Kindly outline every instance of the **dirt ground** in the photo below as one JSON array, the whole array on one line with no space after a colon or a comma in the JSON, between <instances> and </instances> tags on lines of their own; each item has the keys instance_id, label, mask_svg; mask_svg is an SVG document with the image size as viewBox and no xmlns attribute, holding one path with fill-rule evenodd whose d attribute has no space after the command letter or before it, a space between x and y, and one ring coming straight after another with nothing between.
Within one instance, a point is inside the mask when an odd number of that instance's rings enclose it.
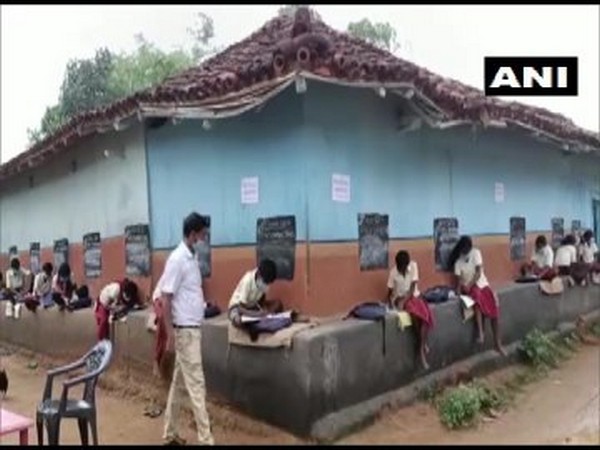
<instances>
[{"instance_id":1,"label":"dirt ground","mask_svg":"<svg viewBox=\"0 0 600 450\"><path fill-rule=\"evenodd\" d=\"M400 410L383 412L373 424L339 441L338 444L426 444L539 444L543 443L568 444L600 444L600 347L584 346L568 361L545 378L527 387L517 398L516 404L500 417L469 430L449 432L441 425L434 409L427 403L422 402ZM160 390L153 382L140 382L140 374L135 377L112 370L104 379L98 393L100 444L160 444L164 416L152 419L143 415L152 398L161 398ZM226 405L211 401L209 408L216 444L298 444L309 443L273 427L254 420L233 410ZM1 358L10 378L9 396L2 402L2 407L33 418L36 404L40 399L45 379L44 372L50 361L31 355L14 353ZM61 428L61 444L79 444L79 439L76 424L66 419ZM191 443L195 441L191 417L187 416L182 421L182 435ZM510 368L490 376L490 382L506 376L515 370ZM17 436L1 437L0 444L17 444ZM30 444L36 442L35 431L30 431ZM37 368L31 365L32 361L38 363Z\"/></svg>"}]
</instances>

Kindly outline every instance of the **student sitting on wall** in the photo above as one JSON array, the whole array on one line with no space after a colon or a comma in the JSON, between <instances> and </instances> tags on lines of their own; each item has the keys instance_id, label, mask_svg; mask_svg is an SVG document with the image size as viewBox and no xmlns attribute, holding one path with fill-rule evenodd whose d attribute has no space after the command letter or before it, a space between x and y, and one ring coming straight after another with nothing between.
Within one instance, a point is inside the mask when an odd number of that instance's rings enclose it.
<instances>
[{"instance_id":1,"label":"student sitting on wall","mask_svg":"<svg viewBox=\"0 0 600 450\"><path fill-rule=\"evenodd\" d=\"M429 368L425 355L430 352L427 343L428 333L433 325L433 316L427 303L421 298L417 285L419 277L418 272L418 267L416 261L411 261L409 253L405 251L400 251L396 254L395 261L395 265L390 271L387 284L388 290L388 299L390 306L399 310L404 310L409 313L418 333L421 363L425 369Z\"/></svg>"},{"instance_id":2,"label":"student sitting on wall","mask_svg":"<svg viewBox=\"0 0 600 450\"><path fill-rule=\"evenodd\" d=\"M105 339L109 339L109 324L115 316L115 314L126 315L128 311L134 308L139 302L138 285L134 282L126 278L121 281L113 282L105 286L101 291L96 303L95 314L97 326L97 335L98 341Z\"/></svg>"},{"instance_id":3,"label":"student sitting on wall","mask_svg":"<svg viewBox=\"0 0 600 450\"><path fill-rule=\"evenodd\" d=\"M260 263L258 268L246 272L240 280L230 300L228 310L228 316L233 325L240 327L243 325L241 319L242 315L254 317L262 317L270 313L278 313L283 311L283 306L281 302L277 300L271 301L265 300L269 285L273 283L277 276L277 269L275 263L269 259L264 259Z\"/></svg>"},{"instance_id":4,"label":"student sitting on wall","mask_svg":"<svg viewBox=\"0 0 600 450\"><path fill-rule=\"evenodd\" d=\"M38 309L36 308L41 305L45 308L53 307L52 292L52 277L53 267L52 263L48 262L42 266L42 271L35 276L31 295L25 302L26 307L30 310L34 312Z\"/></svg>"},{"instance_id":5,"label":"student sitting on wall","mask_svg":"<svg viewBox=\"0 0 600 450\"><path fill-rule=\"evenodd\" d=\"M526 276L532 274L536 276L540 279L549 281L556 277L558 273L553 269L554 253L545 236L540 234L536 239L535 243L535 247L532 254L530 263L523 266L521 271L523 276Z\"/></svg>"},{"instance_id":6,"label":"student sitting on wall","mask_svg":"<svg viewBox=\"0 0 600 450\"><path fill-rule=\"evenodd\" d=\"M10 317L19 318L21 305L18 302L26 292L25 281L25 273L21 268L19 259L15 257L11 259L10 267L6 273L6 287L5 294L9 301L7 304L5 313L6 317Z\"/></svg>"},{"instance_id":7,"label":"student sitting on wall","mask_svg":"<svg viewBox=\"0 0 600 450\"><path fill-rule=\"evenodd\" d=\"M559 275L569 277L569 283L585 284L588 274L588 269L586 265L578 262L578 260L575 235L567 235L561 242L561 244L556 252L554 265L557 270Z\"/></svg>"},{"instance_id":8,"label":"student sitting on wall","mask_svg":"<svg viewBox=\"0 0 600 450\"><path fill-rule=\"evenodd\" d=\"M588 271L591 279L598 277L600 273L600 254L598 246L594 240L594 236L592 230L586 230L582 237L582 241L579 248L580 258L583 263L587 265Z\"/></svg>"},{"instance_id":9,"label":"student sitting on wall","mask_svg":"<svg viewBox=\"0 0 600 450\"><path fill-rule=\"evenodd\" d=\"M75 297L74 296L76 288L69 264L65 262L60 265L57 272L52 279L52 299L59 307L61 311L67 308L68 306Z\"/></svg>"},{"instance_id":10,"label":"student sitting on wall","mask_svg":"<svg viewBox=\"0 0 600 450\"><path fill-rule=\"evenodd\" d=\"M474 302L475 317L478 331L478 341L481 345L484 341L483 316L490 318L496 347L497 351L502 355L506 355L501 343L498 316L499 318L499 303L496 295L490 287L483 270L483 262L482 255L479 249L473 247L472 241L469 236L462 236L452 251L449 258L450 266L454 268L454 273L456 277L456 291L462 294L465 294L472 298Z\"/></svg>"}]
</instances>

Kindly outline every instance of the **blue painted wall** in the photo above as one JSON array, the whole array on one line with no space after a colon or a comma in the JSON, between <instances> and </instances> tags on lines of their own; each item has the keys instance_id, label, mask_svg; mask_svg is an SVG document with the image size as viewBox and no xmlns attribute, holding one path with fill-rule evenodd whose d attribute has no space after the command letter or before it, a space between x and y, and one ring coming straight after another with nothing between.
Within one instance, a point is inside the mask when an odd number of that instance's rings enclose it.
<instances>
[{"instance_id":1,"label":"blue painted wall","mask_svg":"<svg viewBox=\"0 0 600 450\"><path fill-rule=\"evenodd\" d=\"M263 216L293 214L297 216L298 238L314 241L351 240L357 238L357 212L377 212L390 214L390 237L419 237L432 235L434 217L455 216L459 218L461 232L472 234L508 233L509 218L514 215L526 216L528 230L549 230L551 216L564 217L567 229L572 219L580 219L585 227L592 224L592 197L600 198L600 157L563 156L556 147L541 144L517 131L492 130L473 132L470 127L437 131L426 128L410 133L397 132L397 111L402 101L391 94L382 100L371 90L358 90L309 82L307 93L298 96L291 88L266 105L261 111L218 123L209 131L203 130L197 120L148 131L147 137L153 241L156 249L176 245L181 235L181 218L193 208L212 216L212 244L231 245L255 242L256 218ZM334 203L331 199L331 173L351 175L351 203ZM240 202L240 179L245 176L260 176L260 204L243 206ZM505 203L494 202L495 182L504 183Z\"/></svg>"}]
</instances>

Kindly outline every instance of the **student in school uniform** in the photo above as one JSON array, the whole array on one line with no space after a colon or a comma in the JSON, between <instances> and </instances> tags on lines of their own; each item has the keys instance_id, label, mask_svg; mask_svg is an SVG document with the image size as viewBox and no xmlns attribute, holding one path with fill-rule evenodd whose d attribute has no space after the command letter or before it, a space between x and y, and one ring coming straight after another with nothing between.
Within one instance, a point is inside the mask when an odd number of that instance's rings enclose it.
<instances>
[{"instance_id":1,"label":"student in school uniform","mask_svg":"<svg viewBox=\"0 0 600 450\"><path fill-rule=\"evenodd\" d=\"M405 311L409 313L417 331L418 335L421 363L425 369L429 368L426 356L429 352L429 348L427 344L428 334L434 323L431 311L427 303L420 297L420 293L418 287L419 276L417 263L411 260L408 252L401 250L396 254L395 261L395 265L390 271L387 284L388 290L388 300L391 306L396 309Z\"/></svg>"},{"instance_id":2,"label":"student in school uniform","mask_svg":"<svg viewBox=\"0 0 600 450\"><path fill-rule=\"evenodd\" d=\"M507 355L501 344L499 325L499 309L497 296L492 290L484 273L482 256L481 251L473 246L472 239L468 236L462 236L457 243L450 256L450 263L453 268L456 281L456 291L471 297L475 303L474 307L476 323L478 330L478 343L484 343L483 320L484 316L490 318L496 349L501 355Z\"/></svg>"},{"instance_id":3,"label":"student in school uniform","mask_svg":"<svg viewBox=\"0 0 600 450\"><path fill-rule=\"evenodd\" d=\"M594 236L592 230L586 230L583 235L579 250L580 258L583 263L587 265L590 276L591 278L595 274L600 274L600 262L599 257L600 255L598 246L594 240Z\"/></svg>"},{"instance_id":4,"label":"student in school uniform","mask_svg":"<svg viewBox=\"0 0 600 450\"><path fill-rule=\"evenodd\" d=\"M572 235L568 235L563 238L560 245L556 251L554 265L560 276L570 277L570 282L580 284L584 281L587 276L587 269L578 263L578 258L576 244L576 238Z\"/></svg>"},{"instance_id":5,"label":"student in school uniform","mask_svg":"<svg viewBox=\"0 0 600 450\"><path fill-rule=\"evenodd\" d=\"M74 297L76 286L73 280L73 276L69 264L65 262L60 265L57 272L52 279L52 299L54 303L58 305L61 311L67 308L70 304Z\"/></svg>"},{"instance_id":6,"label":"student in school uniform","mask_svg":"<svg viewBox=\"0 0 600 450\"><path fill-rule=\"evenodd\" d=\"M26 291L25 281L26 275L20 265L20 260L15 257L10 260L10 267L6 273L6 290L5 294L8 298L9 302L6 306L5 315L8 317L19 318L21 306L18 302Z\"/></svg>"},{"instance_id":7,"label":"student in school uniform","mask_svg":"<svg viewBox=\"0 0 600 450\"><path fill-rule=\"evenodd\" d=\"M275 280L277 276L277 269L275 263L269 259L265 259L260 262L259 267L245 273L240 280L230 299L228 310L228 316L233 325L238 327L242 326L241 316L244 315L255 317L261 317L270 313L277 313L283 311L283 304L278 300L267 300L266 297L269 287Z\"/></svg>"},{"instance_id":8,"label":"student in school uniform","mask_svg":"<svg viewBox=\"0 0 600 450\"><path fill-rule=\"evenodd\" d=\"M53 305L52 294L52 279L53 265L49 262L45 262L42 267L42 271L37 274L34 279L31 295L25 300L26 307L31 311L35 312L38 306L42 305L46 309Z\"/></svg>"},{"instance_id":9,"label":"student in school uniform","mask_svg":"<svg viewBox=\"0 0 600 450\"><path fill-rule=\"evenodd\" d=\"M107 284L101 291L97 301L96 300L95 314L97 325L97 336L98 340L109 339L110 334L109 329L109 319L119 308L123 308L127 310L131 309L139 303L138 284L126 278L125 279Z\"/></svg>"},{"instance_id":10,"label":"student in school uniform","mask_svg":"<svg viewBox=\"0 0 600 450\"><path fill-rule=\"evenodd\" d=\"M557 272L553 269L554 261L554 253L545 236L543 235L538 235L535 242L535 247L532 253L530 262L529 264L525 264L522 270L522 275L533 274L537 276L542 280L550 281L557 276Z\"/></svg>"}]
</instances>

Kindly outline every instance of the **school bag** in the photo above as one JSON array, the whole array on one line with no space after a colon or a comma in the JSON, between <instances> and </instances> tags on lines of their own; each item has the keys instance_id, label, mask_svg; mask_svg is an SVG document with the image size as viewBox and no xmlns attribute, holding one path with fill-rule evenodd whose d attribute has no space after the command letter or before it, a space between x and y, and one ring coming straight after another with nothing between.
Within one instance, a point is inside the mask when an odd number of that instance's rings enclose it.
<instances>
[{"instance_id":1,"label":"school bag","mask_svg":"<svg viewBox=\"0 0 600 450\"><path fill-rule=\"evenodd\" d=\"M382 323L382 351L385 356L386 350L386 334L385 327L386 321L385 319L387 311L387 306L380 302L364 302L354 307L348 314L345 319L352 317L357 319L374 321Z\"/></svg>"},{"instance_id":2,"label":"school bag","mask_svg":"<svg viewBox=\"0 0 600 450\"><path fill-rule=\"evenodd\" d=\"M456 296L456 294L454 290L448 286L440 285L427 289L421 296L429 303L437 304L439 303L443 303Z\"/></svg>"}]
</instances>

